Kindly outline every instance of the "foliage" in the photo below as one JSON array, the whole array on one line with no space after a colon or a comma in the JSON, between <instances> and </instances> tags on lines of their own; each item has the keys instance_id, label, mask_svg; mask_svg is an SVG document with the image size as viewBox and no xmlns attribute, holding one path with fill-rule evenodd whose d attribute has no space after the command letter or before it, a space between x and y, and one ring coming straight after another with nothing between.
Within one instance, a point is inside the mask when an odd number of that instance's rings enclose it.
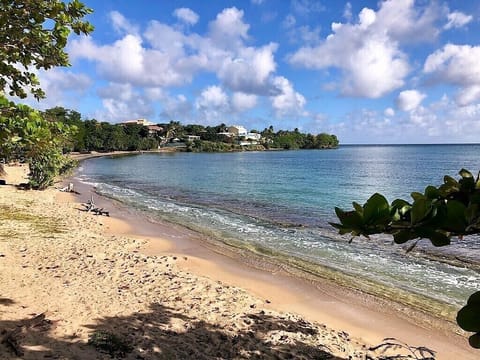
<instances>
[{"instance_id":1,"label":"foliage","mask_svg":"<svg viewBox=\"0 0 480 360\"><path fill-rule=\"evenodd\" d=\"M35 72L32 68L47 70L56 66L69 66L68 56L64 50L69 36L72 31L76 34L88 34L93 30L93 26L82 19L92 11L77 0L66 2L55 0L0 0L0 22L2 30L0 34L0 91L7 89L10 95L25 98L27 94L26 88L38 99L44 97L44 93L40 87Z\"/></svg>"},{"instance_id":2,"label":"foliage","mask_svg":"<svg viewBox=\"0 0 480 360\"><path fill-rule=\"evenodd\" d=\"M392 235L395 243L402 244L410 240L425 238L430 240L434 246L442 246L449 245L452 236L457 236L461 238L466 235L480 234L480 172L475 179L469 171L462 169L459 173L461 177L458 181L449 176L444 176L444 183L438 187L432 186L427 186L424 193L412 192L413 203L397 198L390 205L383 195L377 193L371 196L363 206L357 203L353 203L354 210L350 211L335 208L336 214L341 223L330 223L342 234L350 233L354 236L362 235L368 238L372 234L384 233ZM457 316L457 322L462 329L476 333L470 337L471 347L480 348L480 291L475 293L470 297L466 306L460 310ZM408 249L410 250L415 246L416 242Z\"/></svg>"},{"instance_id":3,"label":"foliage","mask_svg":"<svg viewBox=\"0 0 480 360\"><path fill-rule=\"evenodd\" d=\"M4 161L7 162L13 159L23 159L29 163L31 171L30 176L30 185L35 188L43 189L51 184L54 178L68 167L68 160L64 159L62 155L62 149L65 143L67 143L76 129L65 125L59 122L54 122L45 120L41 113L25 105L18 105L9 101L4 97L0 95L0 154Z\"/></svg>"},{"instance_id":4,"label":"foliage","mask_svg":"<svg viewBox=\"0 0 480 360\"><path fill-rule=\"evenodd\" d=\"M277 148L289 150L294 149L321 149L334 148L338 147L339 143L337 136L323 133L317 135L301 133L297 128L293 131L287 131L281 130L275 133L272 126L263 130L260 134L265 138L269 148Z\"/></svg>"},{"instance_id":5,"label":"foliage","mask_svg":"<svg viewBox=\"0 0 480 360\"><path fill-rule=\"evenodd\" d=\"M125 355L133 350L132 346L124 340L118 336L110 332L100 330L96 331L89 335L88 344L96 348L97 350L105 352L112 356L125 357Z\"/></svg>"}]
</instances>

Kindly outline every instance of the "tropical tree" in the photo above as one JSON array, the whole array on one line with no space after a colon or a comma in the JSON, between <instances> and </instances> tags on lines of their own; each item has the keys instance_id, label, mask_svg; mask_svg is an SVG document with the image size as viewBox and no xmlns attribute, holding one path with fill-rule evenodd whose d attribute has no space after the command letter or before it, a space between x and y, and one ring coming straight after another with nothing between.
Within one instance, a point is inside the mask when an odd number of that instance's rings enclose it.
<instances>
[{"instance_id":1,"label":"tropical tree","mask_svg":"<svg viewBox=\"0 0 480 360\"><path fill-rule=\"evenodd\" d=\"M69 35L73 31L76 35L89 33L94 29L91 24L82 19L93 10L86 7L78 0L67 2L56 0L0 0L0 52L0 90L8 90L9 95L25 98L29 92L37 98L42 98L45 94L41 88L34 69L43 69L47 70L53 67L69 65L68 56L65 49Z\"/></svg>"},{"instance_id":2,"label":"tropical tree","mask_svg":"<svg viewBox=\"0 0 480 360\"><path fill-rule=\"evenodd\" d=\"M68 2L56 0L0 0L0 141L0 157L7 159L25 157L30 160L32 186L42 187L51 182L50 176L58 172L62 167L60 160L62 148L65 144L65 136L72 133L66 126L47 121L37 112L23 105L16 105L6 99L4 94L25 98L29 92L37 99L46 96L40 86L36 73L40 69L47 70L53 67L69 65L68 56L65 49L69 35L73 32L78 35L90 33L94 28L83 18L92 11L78 0L73 0ZM44 174L43 168L47 169Z\"/></svg>"},{"instance_id":3,"label":"tropical tree","mask_svg":"<svg viewBox=\"0 0 480 360\"><path fill-rule=\"evenodd\" d=\"M468 235L480 234L480 172L476 178L468 171L463 168L459 173L461 177L458 181L449 176L444 176L444 183L438 187L428 185L423 193L415 192L411 194L413 202L397 199L389 204L386 198L382 195L377 193L371 196L364 205L353 202L354 210L346 211L335 207L335 211L340 223L330 223L342 234L350 234L354 236L364 236L368 238L374 234L391 234L395 243L403 244L413 240L413 245L409 247L410 251L420 239L429 239L434 246L444 246L449 245L452 237L462 238ZM472 347L480 348L480 290L470 296L466 305L457 313L457 322L461 328L474 334L470 336L469 342Z\"/></svg>"},{"instance_id":4,"label":"tropical tree","mask_svg":"<svg viewBox=\"0 0 480 360\"><path fill-rule=\"evenodd\" d=\"M1 156L5 162L14 159L24 159L30 164L30 184L35 188L42 189L52 184L54 178L69 166L69 162L66 158L62 156L62 149L70 139L76 128L66 126L60 122L52 122L45 120L41 113L25 105L18 105L8 100L4 97L0 96L0 152Z\"/></svg>"}]
</instances>

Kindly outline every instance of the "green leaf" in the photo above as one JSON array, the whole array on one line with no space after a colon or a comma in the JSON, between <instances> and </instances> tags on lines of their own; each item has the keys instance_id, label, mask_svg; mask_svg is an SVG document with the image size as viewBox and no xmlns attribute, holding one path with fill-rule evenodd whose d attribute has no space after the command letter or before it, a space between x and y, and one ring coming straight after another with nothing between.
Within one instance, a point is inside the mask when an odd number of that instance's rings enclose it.
<instances>
[{"instance_id":1,"label":"green leaf","mask_svg":"<svg viewBox=\"0 0 480 360\"><path fill-rule=\"evenodd\" d=\"M429 199L436 199L440 196L440 192L436 187L432 186L427 186L425 190L425 196Z\"/></svg>"},{"instance_id":2,"label":"green leaf","mask_svg":"<svg viewBox=\"0 0 480 360\"><path fill-rule=\"evenodd\" d=\"M480 333L477 333L469 337L469 345L474 348L476 349L480 349Z\"/></svg>"},{"instance_id":3,"label":"green leaf","mask_svg":"<svg viewBox=\"0 0 480 360\"><path fill-rule=\"evenodd\" d=\"M427 200L422 196L422 197L415 200L415 201L412 206L411 211L411 224L414 225L420 222L426 216L427 210ZM413 193L412 196L413 198Z\"/></svg>"},{"instance_id":4,"label":"green leaf","mask_svg":"<svg viewBox=\"0 0 480 360\"><path fill-rule=\"evenodd\" d=\"M476 332L480 332L480 304L474 304L472 305L468 304L461 309L457 314L457 323L463 330L467 331Z\"/></svg>"},{"instance_id":5,"label":"green leaf","mask_svg":"<svg viewBox=\"0 0 480 360\"><path fill-rule=\"evenodd\" d=\"M425 196L422 194L418 192L413 192L412 191L411 196L415 201L421 199L425 199Z\"/></svg>"},{"instance_id":6,"label":"green leaf","mask_svg":"<svg viewBox=\"0 0 480 360\"><path fill-rule=\"evenodd\" d=\"M440 232L434 231L432 233L429 238L434 246L439 247L443 246L450 245L450 238L446 235Z\"/></svg>"},{"instance_id":7,"label":"green leaf","mask_svg":"<svg viewBox=\"0 0 480 360\"><path fill-rule=\"evenodd\" d=\"M468 305L479 305L480 307L480 291L476 291L478 292L473 293L469 298L467 302Z\"/></svg>"},{"instance_id":8,"label":"green leaf","mask_svg":"<svg viewBox=\"0 0 480 360\"><path fill-rule=\"evenodd\" d=\"M466 179L464 178L473 178L473 175L467 170L462 168L459 172L459 174L462 178Z\"/></svg>"},{"instance_id":9,"label":"green leaf","mask_svg":"<svg viewBox=\"0 0 480 360\"><path fill-rule=\"evenodd\" d=\"M364 207L363 214L363 218L365 223L376 223L383 220L385 217L389 216L389 206L388 202L384 196L380 194L376 193L370 197L367 201Z\"/></svg>"},{"instance_id":10,"label":"green leaf","mask_svg":"<svg viewBox=\"0 0 480 360\"><path fill-rule=\"evenodd\" d=\"M445 228L451 231L460 232L460 233L464 231L467 225L466 216L466 207L460 202L455 200L451 200L446 204L447 210L447 218Z\"/></svg>"},{"instance_id":11,"label":"green leaf","mask_svg":"<svg viewBox=\"0 0 480 360\"><path fill-rule=\"evenodd\" d=\"M402 244L406 242L415 238L416 238L415 234L413 234L408 230L402 230L393 234L394 242L397 244Z\"/></svg>"},{"instance_id":12,"label":"green leaf","mask_svg":"<svg viewBox=\"0 0 480 360\"><path fill-rule=\"evenodd\" d=\"M364 209L361 205L356 202L354 202L352 203L355 210L355 211L361 215L363 215Z\"/></svg>"}]
</instances>

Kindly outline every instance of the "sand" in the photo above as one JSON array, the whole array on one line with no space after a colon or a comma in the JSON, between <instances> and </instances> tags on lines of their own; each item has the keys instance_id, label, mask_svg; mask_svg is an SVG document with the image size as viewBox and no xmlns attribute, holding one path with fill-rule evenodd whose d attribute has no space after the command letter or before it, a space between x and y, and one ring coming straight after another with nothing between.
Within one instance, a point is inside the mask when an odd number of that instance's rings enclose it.
<instances>
[{"instance_id":1,"label":"sand","mask_svg":"<svg viewBox=\"0 0 480 360\"><path fill-rule=\"evenodd\" d=\"M41 192L19 190L12 185L0 186L0 359L109 359L113 356L134 359L376 359L383 355L378 351L369 350L379 339L400 334L400 339L416 346L423 345L435 348L438 359L476 359L479 353L469 349L464 339L432 329L417 327L401 318L377 309L375 303L350 296L330 283L316 295L306 284L282 276L246 268L234 260L223 257L182 237L175 227L155 225L147 226L125 222L126 214L110 204L112 217L98 216L82 211L78 200L86 201L90 195L84 192L77 198L53 188ZM7 184L20 184L27 172L23 167L7 167ZM101 348L101 340L109 337L108 348ZM388 355L398 354L401 349L389 349ZM21 357L13 352L15 348L24 353ZM88 339L98 339L94 344L88 344Z\"/></svg>"}]
</instances>

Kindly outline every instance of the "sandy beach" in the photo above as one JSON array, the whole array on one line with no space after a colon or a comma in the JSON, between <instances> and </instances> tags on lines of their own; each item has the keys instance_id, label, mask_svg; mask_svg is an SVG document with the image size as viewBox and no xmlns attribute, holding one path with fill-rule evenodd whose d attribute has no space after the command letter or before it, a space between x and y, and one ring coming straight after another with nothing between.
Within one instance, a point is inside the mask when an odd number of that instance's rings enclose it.
<instances>
[{"instance_id":1,"label":"sandy beach","mask_svg":"<svg viewBox=\"0 0 480 360\"><path fill-rule=\"evenodd\" d=\"M107 359L112 357L134 359L376 359L401 353L406 354L405 349L389 348L386 353L369 349L388 337L393 337L412 346L423 346L436 351L436 359L477 359L479 353L469 348L465 338L452 332L451 327L426 316L416 325L413 313L369 296L340 288L328 282L315 286L291 277L281 271L263 271L245 266L241 259L226 257L194 240L195 234L168 224L153 224L104 199L98 199L98 205L109 209L111 217L99 216L83 211L81 203L91 198L90 188L79 188L81 195L63 193L54 188L42 192L18 190L14 185L23 182L27 172L25 167L7 167L7 185L0 187L0 359Z\"/></svg>"}]
</instances>

